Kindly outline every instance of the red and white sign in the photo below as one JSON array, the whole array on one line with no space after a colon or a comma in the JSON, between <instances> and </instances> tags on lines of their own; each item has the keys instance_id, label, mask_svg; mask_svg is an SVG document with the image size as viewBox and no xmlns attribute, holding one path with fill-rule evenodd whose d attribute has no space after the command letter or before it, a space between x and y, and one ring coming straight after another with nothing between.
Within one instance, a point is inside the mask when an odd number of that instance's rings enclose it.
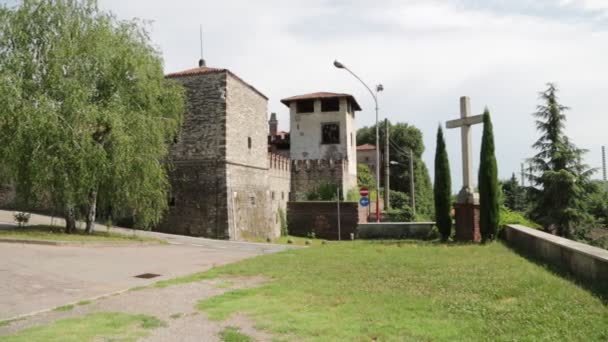
<instances>
[{"instance_id":1,"label":"red and white sign","mask_svg":"<svg viewBox=\"0 0 608 342\"><path fill-rule=\"evenodd\" d=\"M360 196L363 197L367 197L369 194L369 189L367 187L364 187L360 188Z\"/></svg>"}]
</instances>

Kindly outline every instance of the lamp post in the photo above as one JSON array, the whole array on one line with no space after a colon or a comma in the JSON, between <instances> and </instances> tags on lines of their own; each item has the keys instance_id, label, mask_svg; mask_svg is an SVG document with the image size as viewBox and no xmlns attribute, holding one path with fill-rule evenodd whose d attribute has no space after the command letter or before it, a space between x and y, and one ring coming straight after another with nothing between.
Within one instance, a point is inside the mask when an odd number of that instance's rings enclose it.
<instances>
[{"instance_id":1,"label":"lamp post","mask_svg":"<svg viewBox=\"0 0 608 342\"><path fill-rule=\"evenodd\" d=\"M365 88L369 91L375 103L376 127L376 222L380 222L379 200L380 176L380 150L379 135L378 114L379 110L378 103L378 93L384 90L382 84L378 84L375 89L376 91L375 95L369 86L358 76L343 64L336 60L333 63L336 68L343 69L347 71L354 77L363 84Z\"/></svg>"},{"instance_id":2,"label":"lamp post","mask_svg":"<svg viewBox=\"0 0 608 342\"><path fill-rule=\"evenodd\" d=\"M409 155L408 157L409 161L410 189L410 205L412 209L412 213L415 215L416 214L415 201L415 185L413 169L413 153L412 149L409 149ZM402 165L402 164L396 161L390 161L390 165Z\"/></svg>"}]
</instances>

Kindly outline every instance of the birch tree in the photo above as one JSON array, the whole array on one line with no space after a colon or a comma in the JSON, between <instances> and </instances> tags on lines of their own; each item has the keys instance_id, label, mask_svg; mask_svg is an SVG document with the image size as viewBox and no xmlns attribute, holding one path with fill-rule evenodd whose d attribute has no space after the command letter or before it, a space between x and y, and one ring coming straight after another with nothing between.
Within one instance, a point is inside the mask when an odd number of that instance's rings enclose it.
<instances>
[{"instance_id":1,"label":"birch tree","mask_svg":"<svg viewBox=\"0 0 608 342\"><path fill-rule=\"evenodd\" d=\"M144 24L139 20L122 21L99 9L95 0L23 0L13 8L0 7L0 157L21 201L28 204L44 201L64 212L67 233L74 232L76 219L84 218L89 233L93 228L96 211L99 203L132 213L140 227L147 227L158 222L167 206L166 193L169 186L163 160L168 152L168 144L176 134L180 125L184 99L182 88L164 78L162 60L159 53L152 45Z\"/></svg>"}]
</instances>

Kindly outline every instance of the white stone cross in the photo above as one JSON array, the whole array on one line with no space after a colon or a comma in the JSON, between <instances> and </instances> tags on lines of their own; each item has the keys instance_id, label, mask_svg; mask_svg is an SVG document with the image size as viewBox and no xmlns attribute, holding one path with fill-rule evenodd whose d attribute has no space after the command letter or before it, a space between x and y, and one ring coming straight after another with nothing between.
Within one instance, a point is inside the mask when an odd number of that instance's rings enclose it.
<instances>
[{"instance_id":1,"label":"white stone cross","mask_svg":"<svg viewBox=\"0 0 608 342\"><path fill-rule=\"evenodd\" d=\"M477 124L483 123L483 115L470 116L470 101L469 97L464 96L460 98L460 105L461 117L462 118L446 122L446 126L448 129L457 128L461 128L463 181L463 187L458 196L458 203L478 203L478 197L474 190L473 181L472 151L471 132L471 126Z\"/></svg>"}]
</instances>

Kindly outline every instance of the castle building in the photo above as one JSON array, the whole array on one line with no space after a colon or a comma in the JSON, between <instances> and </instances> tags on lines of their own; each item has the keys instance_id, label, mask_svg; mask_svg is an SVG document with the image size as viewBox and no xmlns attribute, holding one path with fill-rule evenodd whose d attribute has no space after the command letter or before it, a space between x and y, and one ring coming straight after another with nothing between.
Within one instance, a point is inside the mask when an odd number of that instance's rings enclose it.
<instances>
[{"instance_id":1,"label":"castle building","mask_svg":"<svg viewBox=\"0 0 608 342\"><path fill-rule=\"evenodd\" d=\"M361 109L352 95L333 93L317 93L293 97L281 101L290 108L291 132L279 131L276 113L267 121L267 97L227 69L210 68L201 63L199 67L166 75L186 88L187 104L181 131L170 150L169 156L171 192L169 200L169 210L155 231L221 239L273 238L280 235L281 213L285 213L288 201L315 189L323 183L332 183L340 186L345 196L347 191L356 185L356 133L354 112Z\"/></svg>"}]
</instances>

